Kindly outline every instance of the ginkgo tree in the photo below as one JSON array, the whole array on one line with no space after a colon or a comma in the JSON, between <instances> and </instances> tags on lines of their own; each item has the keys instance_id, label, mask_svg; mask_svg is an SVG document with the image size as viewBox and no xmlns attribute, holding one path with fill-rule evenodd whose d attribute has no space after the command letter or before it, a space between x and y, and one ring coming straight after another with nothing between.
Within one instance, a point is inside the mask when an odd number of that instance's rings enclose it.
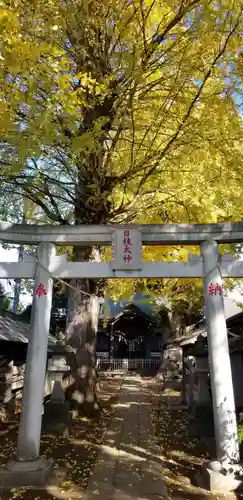
<instances>
[{"instance_id":1,"label":"ginkgo tree","mask_svg":"<svg viewBox=\"0 0 243 500\"><path fill-rule=\"evenodd\" d=\"M204 295L202 278L140 278L139 280L133 279L110 279L107 284L106 289L106 299L112 297L115 302L132 302L134 299L138 304L138 300L142 303L150 303L150 307L158 314L161 309L166 309L170 317L170 333L171 337L178 336L185 334L186 327L196 322L204 316ZM142 258L144 262L157 262L159 269L160 263L167 262L186 262L191 255L200 255L199 247L158 246L148 247L143 247L143 254ZM227 278L223 280L224 294L236 284L236 280ZM220 251L223 253L237 253L236 249L227 245L220 245ZM104 249L104 255L107 261L108 250ZM110 313L108 306L106 313L108 318ZM138 298L137 293L140 294Z\"/></svg>"},{"instance_id":2,"label":"ginkgo tree","mask_svg":"<svg viewBox=\"0 0 243 500\"><path fill-rule=\"evenodd\" d=\"M176 222L224 220L241 217L242 123L238 107L240 100L240 76L242 72L242 6L240 0L225 0L217 4L207 0L101 0L33 0L2 0L0 18L1 39L0 58L1 89L0 93L1 179L5 194L22 194L38 206L49 220L58 224L101 224L113 222ZM76 348L75 394L79 394L79 402L94 403L94 363L95 321L91 320L93 335L88 334L88 296L80 294L80 288L93 294L98 286L91 281L78 280L72 283L69 314L69 340ZM73 259L90 258L90 250L77 247L73 249ZM79 369L80 365L86 365L85 377Z\"/></svg>"}]
</instances>

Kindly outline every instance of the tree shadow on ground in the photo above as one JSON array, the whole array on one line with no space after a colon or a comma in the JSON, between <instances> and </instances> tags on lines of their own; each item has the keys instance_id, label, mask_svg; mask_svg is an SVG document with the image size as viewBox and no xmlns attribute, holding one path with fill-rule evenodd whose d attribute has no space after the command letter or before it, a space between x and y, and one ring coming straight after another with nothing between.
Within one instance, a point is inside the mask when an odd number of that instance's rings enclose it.
<instances>
[{"instance_id":1,"label":"tree shadow on ground","mask_svg":"<svg viewBox=\"0 0 243 500\"><path fill-rule=\"evenodd\" d=\"M175 500L203 500L207 498L215 499L220 497L211 496L205 491L190 485L190 467L194 471L200 467L203 457L197 443L192 443L186 439L188 422L183 411L174 409L161 398L158 385L144 380L139 388L131 388L127 409L129 412L129 405L134 409L135 419L131 426L131 436L125 433L124 439L120 440L120 433L124 433L124 411L126 404L121 401L116 407L115 413L108 431L103 441L102 421L98 420L96 430L92 429L91 422L83 420L77 421L77 434L65 439L58 437L43 437L42 452L54 458L60 471L61 462L66 470L67 474L60 487L53 490L47 487L45 490L4 492L0 500L7 500L11 498L50 500L54 498L61 498L67 500L82 498L89 478L89 485L85 495L85 500L93 500L100 497L108 498L112 495L112 500L150 500L155 498L159 500L166 499L167 495L164 490L164 476L170 499ZM133 433L137 418L142 420L143 407L149 407L148 418L152 417L153 431L150 435L146 429L147 421L145 417L143 428L135 439ZM141 404L137 402L140 392L144 392L145 400ZM96 461L96 478L91 475L92 467ZM96 455L98 450L102 450L101 457ZM60 457L55 460L55 452ZM127 470L131 474L127 480Z\"/></svg>"},{"instance_id":2,"label":"tree shadow on ground","mask_svg":"<svg viewBox=\"0 0 243 500\"><path fill-rule=\"evenodd\" d=\"M54 434L42 433L41 440L41 448L40 453L53 460L54 464L55 480L48 489L35 489L15 488L11 491L1 491L0 496L1 500L8 500L13 498L27 500L53 500L53 498L81 498L87 486L91 471L95 463L98 451L103 439L109 423L114 414L114 406L121 383L121 379L117 379L112 381L105 381L105 386L101 392L101 398L102 411L97 419L80 418L73 419L69 432L65 432L66 437L59 433ZM7 461L15 455L18 430L18 425L13 425L2 428L0 435L0 466L5 465Z\"/></svg>"},{"instance_id":3,"label":"tree shadow on ground","mask_svg":"<svg viewBox=\"0 0 243 500\"><path fill-rule=\"evenodd\" d=\"M192 437L190 432L191 420L187 409L180 405L180 394L174 390L173 382L169 388L168 384L161 392L160 396L154 403L152 397L152 414L156 447L160 450L160 454L164 465L164 474L168 490L171 498L176 499L197 499L206 498L219 499L219 495L215 496L207 491L193 486L195 475L201 472L203 461L209 460L215 456L215 442L213 438L208 442L199 437Z\"/></svg>"}]
</instances>

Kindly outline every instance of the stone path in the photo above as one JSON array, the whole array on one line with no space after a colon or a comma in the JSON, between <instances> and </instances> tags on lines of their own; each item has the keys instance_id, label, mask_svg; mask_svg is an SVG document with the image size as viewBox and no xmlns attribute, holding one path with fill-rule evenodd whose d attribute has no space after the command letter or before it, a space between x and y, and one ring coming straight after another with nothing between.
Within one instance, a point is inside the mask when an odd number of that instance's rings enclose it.
<instances>
[{"instance_id":1,"label":"stone path","mask_svg":"<svg viewBox=\"0 0 243 500\"><path fill-rule=\"evenodd\" d=\"M100 453L95 466L84 497L85 500L167 500L168 498L164 482L162 470L162 462L153 454L152 435L152 428L149 413L149 404L140 376L126 376L122 385L114 417L108 430Z\"/></svg>"}]
</instances>

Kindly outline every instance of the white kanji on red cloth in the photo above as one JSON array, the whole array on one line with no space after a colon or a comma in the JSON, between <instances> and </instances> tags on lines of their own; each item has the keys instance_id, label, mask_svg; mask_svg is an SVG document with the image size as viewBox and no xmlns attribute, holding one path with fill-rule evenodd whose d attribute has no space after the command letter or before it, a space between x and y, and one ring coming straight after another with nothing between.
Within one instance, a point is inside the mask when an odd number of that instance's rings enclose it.
<instances>
[{"instance_id":1,"label":"white kanji on red cloth","mask_svg":"<svg viewBox=\"0 0 243 500\"><path fill-rule=\"evenodd\" d=\"M132 241L131 239L129 230L125 230L124 232L124 236L123 243L124 244L123 251L123 259L125 263L129 263L132 259Z\"/></svg>"},{"instance_id":2,"label":"white kanji on red cloth","mask_svg":"<svg viewBox=\"0 0 243 500\"><path fill-rule=\"evenodd\" d=\"M36 296L40 297L44 295L47 295L47 292L43 284L44 283L39 283L36 288L35 293Z\"/></svg>"},{"instance_id":3,"label":"white kanji on red cloth","mask_svg":"<svg viewBox=\"0 0 243 500\"><path fill-rule=\"evenodd\" d=\"M222 295L223 291L222 288L223 287L218 284L210 283L210 285L208 287L208 294L211 295Z\"/></svg>"}]
</instances>

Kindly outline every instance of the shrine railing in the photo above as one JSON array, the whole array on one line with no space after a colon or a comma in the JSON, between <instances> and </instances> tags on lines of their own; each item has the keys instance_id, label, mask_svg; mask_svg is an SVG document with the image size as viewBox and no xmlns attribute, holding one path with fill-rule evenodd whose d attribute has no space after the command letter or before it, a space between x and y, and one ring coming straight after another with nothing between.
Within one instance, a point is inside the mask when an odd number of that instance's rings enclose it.
<instances>
[{"instance_id":1,"label":"shrine railing","mask_svg":"<svg viewBox=\"0 0 243 500\"><path fill-rule=\"evenodd\" d=\"M97 367L98 371L124 372L127 372L133 370L142 370L150 372L155 370L159 367L160 363L160 357L149 358L112 358L108 359L98 358L97 363Z\"/></svg>"}]
</instances>

